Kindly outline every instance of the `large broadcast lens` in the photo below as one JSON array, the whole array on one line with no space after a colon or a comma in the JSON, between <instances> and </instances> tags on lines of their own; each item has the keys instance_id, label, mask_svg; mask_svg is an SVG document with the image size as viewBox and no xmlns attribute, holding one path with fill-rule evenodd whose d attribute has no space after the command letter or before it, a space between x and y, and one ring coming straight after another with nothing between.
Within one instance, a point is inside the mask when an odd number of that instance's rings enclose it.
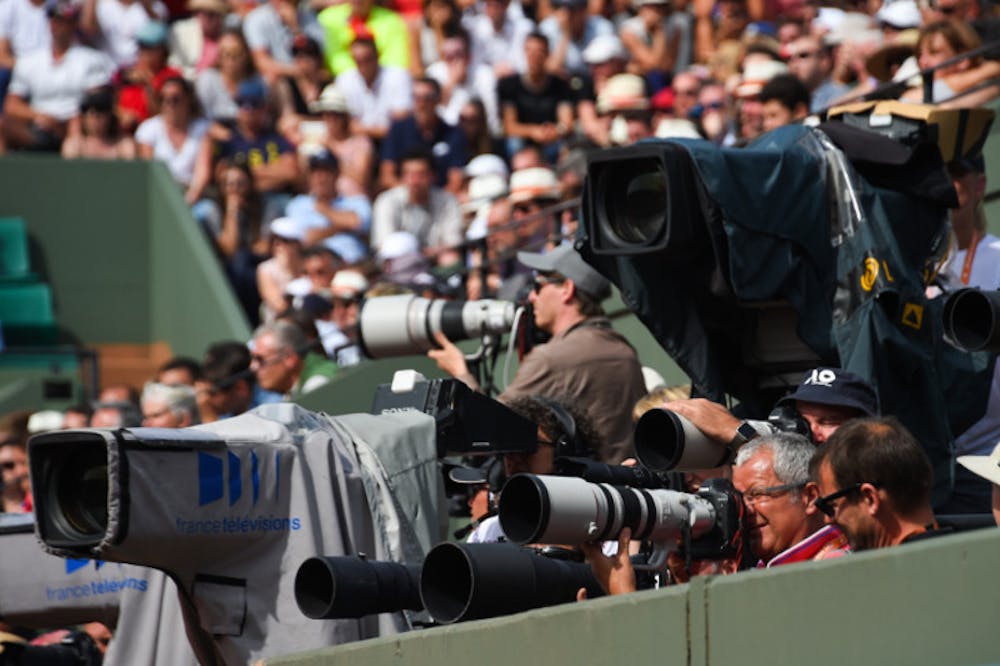
<instances>
[{"instance_id":1,"label":"large broadcast lens","mask_svg":"<svg viewBox=\"0 0 1000 666\"><path fill-rule=\"evenodd\" d=\"M441 331L451 341L471 339L487 333L500 334L507 332L512 325L516 308L512 302L496 300L472 301L429 299L407 294L367 299L362 306L358 323L362 347L369 358L382 358L420 354L436 348L435 333Z\"/></svg>"},{"instance_id":2,"label":"large broadcast lens","mask_svg":"<svg viewBox=\"0 0 1000 666\"><path fill-rule=\"evenodd\" d=\"M945 332L958 346L967 351L983 351L1000 352L1000 291L984 291L974 288L963 288L950 295L945 303L943 314Z\"/></svg>"},{"instance_id":3,"label":"large broadcast lens","mask_svg":"<svg viewBox=\"0 0 1000 666\"><path fill-rule=\"evenodd\" d=\"M619 167L603 170L597 186L605 193L605 207L603 211L606 227L622 242L632 244L652 243L661 237L668 222L668 199L667 176L660 161L652 157L622 162Z\"/></svg>"},{"instance_id":4,"label":"large broadcast lens","mask_svg":"<svg viewBox=\"0 0 1000 666\"><path fill-rule=\"evenodd\" d=\"M79 537L89 539L102 537L106 531L108 520L108 473L107 450L102 446L82 445L80 451L71 451L53 468L51 480L59 513L67 533L76 533Z\"/></svg>"},{"instance_id":5,"label":"large broadcast lens","mask_svg":"<svg viewBox=\"0 0 1000 666\"><path fill-rule=\"evenodd\" d=\"M710 502L700 496L664 489L643 489L605 484L593 484L577 478L523 474L517 474L507 481L500 496L499 517L504 534L513 542L520 544L574 544L616 539L624 527L629 527L634 539L659 541L683 534L687 529L695 539L709 531L715 525L716 511Z\"/></svg>"}]
</instances>

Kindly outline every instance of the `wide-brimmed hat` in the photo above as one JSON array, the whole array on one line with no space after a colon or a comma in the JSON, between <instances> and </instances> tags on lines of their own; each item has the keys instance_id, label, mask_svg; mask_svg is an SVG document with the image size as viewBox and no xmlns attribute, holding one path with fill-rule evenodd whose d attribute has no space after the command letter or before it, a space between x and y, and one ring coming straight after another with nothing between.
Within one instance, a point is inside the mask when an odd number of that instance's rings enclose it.
<instances>
[{"instance_id":1,"label":"wide-brimmed hat","mask_svg":"<svg viewBox=\"0 0 1000 666\"><path fill-rule=\"evenodd\" d=\"M618 111L625 111L648 110L649 102L646 92L644 80L639 76L634 74L624 73L610 77L597 99L597 109L599 113L606 113Z\"/></svg>"},{"instance_id":2,"label":"wide-brimmed hat","mask_svg":"<svg viewBox=\"0 0 1000 666\"><path fill-rule=\"evenodd\" d=\"M519 170L511 174L509 186L510 193L509 201L516 204L527 201L540 200L546 200L555 201L559 199L561 190L556 174L553 170L543 167L532 167Z\"/></svg>"},{"instance_id":3,"label":"wide-brimmed hat","mask_svg":"<svg viewBox=\"0 0 1000 666\"><path fill-rule=\"evenodd\" d=\"M905 61L916 53L916 48L919 41L920 31L915 28L903 31L896 35L892 42L881 47L865 59L865 67L868 72L882 82L889 82Z\"/></svg>"},{"instance_id":4,"label":"wide-brimmed hat","mask_svg":"<svg viewBox=\"0 0 1000 666\"><path fill-rule=\"evenodd\" d=\"M1000 485L1000 443L993 450L990 455L967 455L957 457L957 462L981 477L995 484Z\"/></svg>"}]
</instances>

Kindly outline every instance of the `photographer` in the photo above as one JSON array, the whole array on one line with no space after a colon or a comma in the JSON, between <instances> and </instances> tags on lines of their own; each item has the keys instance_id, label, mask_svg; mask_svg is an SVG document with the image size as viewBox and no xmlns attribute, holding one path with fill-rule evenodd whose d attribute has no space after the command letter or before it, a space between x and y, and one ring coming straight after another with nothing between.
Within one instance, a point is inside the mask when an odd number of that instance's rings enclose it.
<instances>
[{"instance_id":1,"label":"photographer","mask_svg":"<svg viewBox=\"0 0 1000 666\"><path fill-rule=\"evenodd\" d=\"M629 411L618 406L634 404L644 393L642 375L635 351L625 339L611 328L610 322L604 315L599 303L611 293L608 281L583 261L577 251L570 245L562 245L546 254L518 252L519 262L536 271L534 287L528 298L534 309L535 326L553 336L549 342L535 347L523 358L513 381L499 397L502 402L508 402L515 397L534 394L563 396L581 411L591 416L599 437L598 459L608 463L619 463L632 453L632 426ZM446 372L478 390L478 383L470 373L463 353L441 333L435 337L442 349L429 351L428 355Z\"/></svg>"},{"instance_id":2,"label":"photographer","mask_svg":"<svg viewBox=\"0 0 1000 666\"><path fill-rule=\"evenodd\" d=\"M515 397L507 403L508 407L520 415L538 424L537 439L537 449L532 453L506 453L502 455L503 469L506 478L518 473L553 474L555 458L562 456L592 457L598 440L592 423L586 416L567 407L565 402L535 395ZM504 537L497 515L493 515L482 520L468 538L469 543L497 542Z\"/></svg>"}]
</instances>

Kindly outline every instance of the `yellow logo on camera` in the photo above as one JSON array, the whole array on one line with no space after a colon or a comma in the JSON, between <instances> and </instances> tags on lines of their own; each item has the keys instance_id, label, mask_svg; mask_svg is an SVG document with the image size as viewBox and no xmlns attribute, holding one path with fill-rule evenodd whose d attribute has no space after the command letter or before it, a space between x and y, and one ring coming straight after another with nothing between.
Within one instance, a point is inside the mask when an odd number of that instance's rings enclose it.
<instances>
[{"instance_id":1,"label":"yellow logo on camera","mask_svg":"<svg viewBox=\"0 0 1000 666\"><path fill-rule=\"evenodd\" d=\"M873 289L875 282L879 272L879 261L873 257L869 257L864 260L864 271L860 278L860 283L861 287L864 291L869 292Z\"/></svg>"}]
</instances>

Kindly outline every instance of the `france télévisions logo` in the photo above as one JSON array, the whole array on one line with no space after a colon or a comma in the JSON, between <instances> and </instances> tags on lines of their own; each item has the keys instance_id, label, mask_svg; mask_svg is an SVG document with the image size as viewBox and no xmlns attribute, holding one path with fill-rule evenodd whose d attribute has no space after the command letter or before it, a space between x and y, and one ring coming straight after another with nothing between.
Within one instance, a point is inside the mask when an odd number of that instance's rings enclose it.
<instances>
[{"instance_id":1,"label":"france t\u00e9l\u00e9visions logo","mask_svg":"<svg viewBox=\"0 0 1000 666\"><path fill-rule=\"evenodd\" d=\"M198 451L198 469L199 507L221 500L228 494L228 504L232 507L241 497L244 489L241 457L232 452L227 452L225 458ZM255 452L250 452L249 477L253 506L257 504L260 491L260 469L259 458ZM278 495L278 486L280 478L280 457L275 453L274 495Z\"/></svg>"}]
</instances>

